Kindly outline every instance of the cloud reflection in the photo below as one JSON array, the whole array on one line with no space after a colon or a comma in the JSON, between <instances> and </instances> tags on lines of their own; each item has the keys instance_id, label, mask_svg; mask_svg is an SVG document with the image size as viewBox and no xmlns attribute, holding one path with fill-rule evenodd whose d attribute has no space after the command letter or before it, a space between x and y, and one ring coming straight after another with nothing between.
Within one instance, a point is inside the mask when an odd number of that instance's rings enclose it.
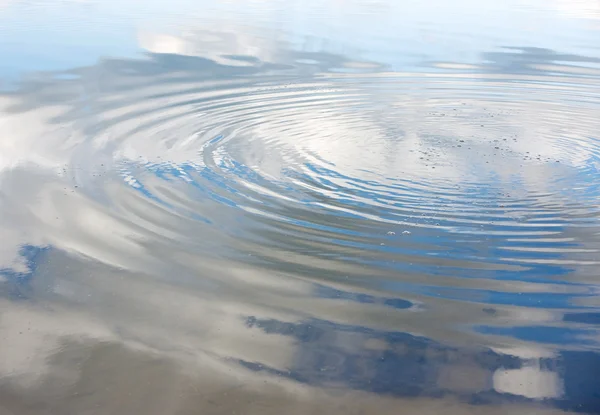
<instances>
[{"instance_id":1,"label":"cloud reflection","mask_svg":"<svg viewBox=\"0 0 600 415\"><path fill-rule=\"evenodd\" d=\"M3 127L12 132L0 142L1 227L5 231L0 267L3 309L0 330L8 340L0 367L2 403L10 411L25 411L28 405L48 405L58 413L77 413L100 403L105 413L177 413L212 407L280 413L282 407L347 413L347 405L375 413L395 413L399 404L436 413L450 401L457 412L521 413L536 409L597 410L597 396L577 394L575 382L589 383L597 364L596 339L586 343L570 336L564 322L577 321L581 298L596 296L595 287L580 279L580 270L597 265L597 239L577 237L579 218L596 219L586 208L597 193L578 193L598 153L592 142L595 88L563 90L558 85L573 78L547 79L552 71L528 66L527 73L539 80L515 77L497 54L477 72L428 74L389 72L385 66L324 53L298 52L281 41L208 31L179 36L140 34L140 42L149 52L144 59L106 59L90 67L40 74L0 97ZM567 104L572 91L589 101ZM568 135L560 125L570 120Z\"/></svg>"}]
</instances>

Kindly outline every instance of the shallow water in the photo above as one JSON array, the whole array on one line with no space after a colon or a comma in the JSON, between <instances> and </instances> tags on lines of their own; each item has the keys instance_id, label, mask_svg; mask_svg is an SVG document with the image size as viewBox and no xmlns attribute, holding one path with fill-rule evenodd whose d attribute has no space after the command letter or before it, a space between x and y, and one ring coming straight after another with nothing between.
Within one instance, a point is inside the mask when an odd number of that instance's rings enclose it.
<instances>
[{"instance_id":1,"label":"shallow water","mask_svg":"<svg viewBox=\"0 0 600 415\"><path fill-rule=\"evenodd\" d=\"M593 0L429 1L356 0L172 2L3 0L0 9L0 414L511 414L600 413L600 283L600 3Z\"/></svg>"}]
</instances>

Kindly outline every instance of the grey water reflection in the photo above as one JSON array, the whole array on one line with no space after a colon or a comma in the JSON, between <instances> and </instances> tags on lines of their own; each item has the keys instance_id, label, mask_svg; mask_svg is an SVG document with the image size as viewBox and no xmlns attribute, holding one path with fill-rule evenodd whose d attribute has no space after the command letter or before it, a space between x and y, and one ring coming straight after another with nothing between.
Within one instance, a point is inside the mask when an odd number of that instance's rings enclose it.
<instances>
[{"instance_id":1,"label":"grey water reflection","mask_svg":"<svg viewBox=\"0 0 600 415\"><path fill-rule=\"evenodd\" d=\"M598 346L599 183L600 77L597 58L539 48L516 47L484 52L479 63L423 59L420 69L397 70L392 63L296 46L283 35L255 36L243 30L221 31L213 27L176 36L146 33L138 37L144 56L102 59L93 65L26 74L17 86L1 93L0 222L3 243L0 249L0 411L10 414L368 413L599 413L600 395L594 378L600 369Z\"/></svg>"}]
</instances>

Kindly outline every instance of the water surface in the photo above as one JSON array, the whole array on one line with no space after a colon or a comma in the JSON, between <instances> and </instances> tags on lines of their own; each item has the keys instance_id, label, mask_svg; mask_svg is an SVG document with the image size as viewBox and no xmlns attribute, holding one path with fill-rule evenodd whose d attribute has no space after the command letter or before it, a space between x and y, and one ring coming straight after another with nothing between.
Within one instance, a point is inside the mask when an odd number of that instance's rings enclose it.
<instances>
[{"instance_id":1,"label":"water surface","mask_svg":"<svg viewBox=\"0 0 600 415\"><path fill-rule=\"evenodd\" d=\"M600 255L600 8L596 1L518 0L504 2L379 0L166 2L106 1L0 1L0 414L519 414L600 413L600 286L598 282Z\"/></svg>"}]
</instances>

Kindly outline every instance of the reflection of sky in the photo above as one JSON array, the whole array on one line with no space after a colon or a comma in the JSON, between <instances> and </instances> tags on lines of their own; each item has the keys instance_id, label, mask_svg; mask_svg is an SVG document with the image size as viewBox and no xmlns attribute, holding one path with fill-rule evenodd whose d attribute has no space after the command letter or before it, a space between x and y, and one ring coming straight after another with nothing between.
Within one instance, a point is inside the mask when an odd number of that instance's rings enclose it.
<instances>
[{"instance_id":1,"label":"reflection of sky","mask_svg":"<svg viewBox=\"0 0 600 415\"><path fill-rule=\"evenodd\" d=\"M399 68L430 59L476 63L480 60L479 53L507 45L533 46L584 54L594 53L580 46L579 40L594 36L592 28L558 8L548 8L546 2L503 2L462 0L458 2L436 1L432 2L402 1L378 2L379 6L366 2L269 2L267 7L245 2L194 2L181 0L174 2L111 1L104 2L91 1L54 3L49 6L44 3L12 2L0 7L0 23L2 39L0 46L0 76L13 78L25 70L53 70L90 64L103 56L132 56L140 51L136 36L140 30L164 31L178 34L187 27L201 27L197 19L207 21L206 16L217 17L233 28L242 22L269 30L285 29L287 38L297 49L349 53Z\"/></svg>"},{"instance_id":2,"label":"reflection of sky","mask_svg":"<svg viewBox=\"0 0 600 415\"><path fill-rule=\"evenodd\" d=\"M26 245L21 247L19 254L25 269L20 271L13 268L0 268L0 282L5 284L0 285L0 294L3 288L8 294L12 299L27 298L31 279L36 272L40 264L43 254L49 249L46 247L39 247L30 245Z\"/></svg>"},{"instance_id":3,"label":"reflection of sky","mask_svg":"<svg viewBox=\"0 0 600 415\"><path fill-rule=\"evenodd\" d=\"M595 354L566 352L558 359L541 359L533 363L489 350L466 354L462 351L425 338L407 333L379 331L357 326L347 326L325 321L312 320L296 324L250 317L246 324L252 329L294 338L301 346L289 371L280 371L252 362L242 362L246 367L259 372L271 372L303 382L320 385L334 385L398 396L427 396L440 397L450 393L458 395L460 399L478 405L510 400L517 402L525 397L551 399L558 407L568 410L596 413L600 397L591 385L600 364L600 358ZM560 342L575 334L564 330L532 327L514 329L529 338L539 335L542 341ZM556 375L558 361L563 363L560 368L564 384L564 388ZM579 390L579 381L589 385Z\"/></svg>"},{"instance_id":4,"label":"reflection of sky","mask_svg":"<svg viewBox=\"0 0 600 415\"><path fill-rule=\"evenodd\" d=\"M510 5L464 1L460 3L389 3L380 12L366 13L359 4L336 9L333 4L274 4L277 25L286 22L287 34L299 49L340 52L398 66L430 57L448 61L479 61L479 52L493 50L504 43L523 45L523 38L530 45L575 51L576 40L589 32L579 21L564 19L548 11L538 14L543 5ZM299 342L290 370L274 369L272 373L315 385L339 382L352 388L408 396L441 396L447 389L434 387L445 368L450 372L464 370L448 364L459 351L430 339L398 331L387 331L311 318L299 323L250 317L246 327ZM152 19L159 20L164 2L147 2L140 13L140 4L110 2L82 4L32 11L27 4L17 2L0 13L3 41L0 45L0 77L8 79L31 70L47 70L93 64L100 56L131 56L140 51L136 38L139 29L152 26ZM368 285L387 292L387 296L358 293L321 284L307 284L312 290L305 300L326 300L326 305L358 307L383 306L385 315L413 311L413 298L438 298L472 306L488 305L485 313L494 317L502 307L519 306L524 312L557 309L577 309L572 300L588 294L553 292L507 292L463 286L453 288L369 276ZM578 284L568 281L569 269L562 265L538 264L518 272L499 270L467 270L457 267L385 261L380 256L420 255L424 250L403 243L396 245L390 236L385 246L341 238L334 243L355 252L368 249L371 255L331 254L348 263L389 269L398 275L409 272L437 277L538 283L541 291L548 289L545 283L579 288ZM75 219L64 228L74 235L59 235L60 227L39 230L54 238L57 245L110 263L116 257L127 257L123 269L149 254L136 237L144 232L123 220L119 220L88 201L78 200L69 209ZM161 181L182 180L192 190L197 201L212 199L221 210L239 209L236 178L255 183L261 179L249 168L235 161L227 169L234 181L210 169L183 163L172 165L125 163L124 178L142 196L194 221L208 223L208 219L170 204L154 194L152 188L133 178L145 168ZM479 238L463 235L460 243L455 240L457 227L440 218L437 230L413 229L411 236L396 236L429 247L442 244L449 248L435 253L436 259L480 260L482 249L489 264L503 264L505 254L515 265L522 261L559 260L567 255L556 252L506 252L497 245L512 246L504 237L489 238L484 245ZM475 332L548 345L596 347L595 328L570 328L532 325L513 327L479 324ZM20 251L26 270L0 269L0 274L13 297L25 297L44 249L26 245ZM467 356L485 370L485 382L492 382L495 371L521 370L524 363L513 357L487 351ZM368 182L309 164L303 165L313 176L297 176L298 180L320 179L322 185L334 187L339 179L363 186ZM375 192L358 190L350 197L336 201L357 211L368 209L379 195ZM576 404L574 383L582 381L591 384L589 368L573 379L566 375L566 408ZM481 403L488 403L500 398L498 390L475 391L460 396ZM493 197L499 174L490 183L465 191L469 197ZM193 68L195 59L163 60L157 71L179 69L185 60ZM563 321L594 325L598 315L591 312L582 317L573 313ZM169 6L183 14L189 8L200 14L208 8L177 1ZM566 232L562 222L553 221L553 227L540 224L528 229L543 232ZM225 14L232 19L249 13L242 3L234 2ZM39 190L32 205L39 216L45 214L38 202L55 201ZM553 361L544 361L539 372L557 377ZM382 211L382 219L402 221L406 226L412 219ZM194 297L188 300L197 307L192 315L203 315L206 303ZM559 395L558 387L532 393L533 398ZM240 359L249 369L260 371L266 369L260 362ZM351 233L316 223L313 228L320 231L339 231L344 238ZM578 400L592 402L588 407L596 410L593 390ZM584 355L590 365L598 362L598 354ZM502 219L481 208L491 222ZM359 221L349 213L335 212L337 216ZM310 223L291 218L292 224L303 227ZM313 199L299 199L309 211ZM299 241L288 241L287 250L300 246ZM241 340L247 333L232 323ZM518 226L502 225L505 231L519 231ZM578 365L565 358L567 371ZM532 30L527 29L534 14L537 18ZM231 313L235 318L249 311L239 310ZM163 23L166 32L180 30ZM220 340L231 345L233 334ZM263 28L271 25L257 14ZM563 37L547 36L558 32L570 34ZM564 243L552 244L555 249L569 246ZM117 242L131 249L124 254ZM352 37L355 32L367 34L356 39ZM165 14L164 21L174 18L172 13ZM461 322L462 316L451 319L451 323ZM142 135L142 145L152 146ZM99 78L92 76L85 81L97 82ZM189 178L194 173L202 182ZM588 190L597 193L598 188L590 186ZM238 297L232 303L244 305ZM540 324L552 324L549 317ZM572 361L583 355L571 354ZM375 154L373 165L381 160ZM382 350L382 344L395 350ZM259 352L257 360L267 358ZM579 341L586 335L592 340ZM89 242L90 234L98 239ZM302 274L300 265L294 271ZM101 213L90 215L97 208ZM337 157L347 157L339 151Z\"/></svg>"},{"instance_id":5,"label":"reflection of sky","mask_svg":"<svg viewBox=\"0 0 600 415\"><path fill-rule=\"evenodd\" d=\"M19 75L26 75L28 71L38 71L61 70L72 67L91 65L104 56L130 56L139 51L135 37L135 30L131 23L122 18L105 13L99 8L85 2L43 3L37 4L17 1L3 9L0 5L0 57L0 80L14 81Z\"/></svg>"},{"instance_id":6,"label":"reflection of sky","mask_svg":"<svg viewBox=\"0 0 600 415\"><path fill-rule=\"evenodd\" d=\"M421 273L428 276L465 278L474 280L487 279L502 281L519 281L540 284L538 292L507 292L479 289L467 286L451 287L429 286L423 282L411 283L400 280L380 280L372 278L369 285L391 293L406 294L504 306L518 305L524 307L544 309L580 309L575 300L579 297L588 297L595 294L586 293L587 285L569 280L568 276L572 269L560 264L534 263L554 260L569 259L568 253L512 250L509 255L503 248L510 246L523 246L523 243L512 243L503 236L487 238L483 251L480 237L468 238L466 234L459 243L453 234L441 225L433 230L415 229L409 238L401 234L388 237L385 245L373 246L364 234L364 240L354 241L341 239L335 240L336 245L355 248L364 252L364 256L337 255L338 259L371 267L388 269L399 273ZM221 176L210 169L187 165L174 167L155 164L147 167L150 172L162 180L182 180L195 189L190 197L199 198L209 197L224 206L237 207L235 202L191 179L188 174L199 173L200 178L209 182L233 197L241 196L236 188L235 182ZM380 299L364 295L356 296L319 285L314 294L325 298L338 298L365 303L379 302L395 308L404 308L412 306L409 301L394 298ZM408 258L417 258L423 254L423 246L437 247L441 244L448 246L446 250L435 253L435 259L459 260L451 265L440 266L439 262L411 262L396 260L401 256ZM519 264L520 259L528 260L520 271L469 269L465 262L471 260L494 264ZM369 201L375 201L379 195L375 193L362 192L363 202L357 202L352 197L337 201L356 209L369 208ZM260 177L244 166L235 164L227 171L236 177L251 176L252 181ZM543 292L550 287L543 284L555 284L576 289L583 289L584 293L558 292ZM528 230L562 233L566 230L564 226L546 226L542 224ZM290 222L301 227L311 226L317 230L325 228L289 217ZM133 187L147 196L161 202L140 183ZM496 230L502 217L490 217L489 231ZM551 243L552 248L569 247L577 244L565 242ZM392 241L396 239L409 239L410 245L394 245ZM522 228L515 226L503 226L503 230L517 233ZM493 183L480 186L477 190L483 193L490 191ZM527 340L535 341L537 331L531 331ZM312 203L310 199L300 203L310 210ZM374 252L390 254L386 259L373 255ZM560 333L563 328L550 328L551 333ZM411 218L394 218L409 223ZM352 234L341 230L341 234L347 236ZM545 337L540 330L540 342ZM564 332L565 338L575 339ZM331 218L339 213L330 212ZM333 175L341 175L333 171L328 172ZM509 330L499 333L510 334ZM323 255L332 256L328 251ZM355 230L353 235L360 236Z\"/></svg>"}]
</instances>

